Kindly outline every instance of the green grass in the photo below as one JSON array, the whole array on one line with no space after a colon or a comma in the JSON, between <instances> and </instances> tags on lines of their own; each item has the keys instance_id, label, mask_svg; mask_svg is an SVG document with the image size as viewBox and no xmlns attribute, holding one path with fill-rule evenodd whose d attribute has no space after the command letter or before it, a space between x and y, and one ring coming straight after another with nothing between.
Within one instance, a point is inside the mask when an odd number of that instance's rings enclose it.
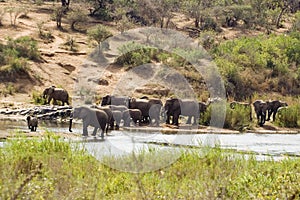
<instances>
[{"instance_id":1,"label":"green grass","mask_svg":"<svg viewBox=\"0 0 300 200\"><path fill-rule=\"evenodd\" d=\"M287 159L280 161L258 161L251 157L247 159L242 156L236 156L218 148L204 148L201 153L197 150L182 151L180 158L175 162L167 167L146 173L131 173L118 171L102 164L82 149L72 145L68 142L64 142L57 137L48 132L48 136L41 140L20 138L7 141L5 147L0 148L0 199L129 199L249 199L283 199L292 198L299 199L300 189L300 159ZM143 155L147 156L146 151Z\"/></svg>"}]
</instances>

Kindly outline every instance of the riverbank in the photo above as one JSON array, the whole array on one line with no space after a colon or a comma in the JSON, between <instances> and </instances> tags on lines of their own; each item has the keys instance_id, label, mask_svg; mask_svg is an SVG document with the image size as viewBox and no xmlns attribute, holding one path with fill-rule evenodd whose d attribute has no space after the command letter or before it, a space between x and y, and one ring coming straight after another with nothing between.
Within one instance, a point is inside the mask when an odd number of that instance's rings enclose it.
<instances>
[{"instance_id":1,"label":"riverbank","mask_svg":"<svg viewBox=\"0 0 300 200\"><path fill-rule=\"evenodd\" d=\"M239 155L217 148L208 148L204 151L195 150L182 151L179 157L171 163L166 163L166 154L157 154L153 158L153 150L142 153L136 160L136 154L131 154L122 158L116 157L107 158L108 165L96 159L88 153L79 148L74 148L68 143L51 137L42 141L37 140L27 141L16 141L12 140L0 150L1 167L0 176L1 180L0 187L0 199L16 199L21 197L29 199L78 199L82 198L87 199L269 199L297 199L299 195L300 174L299 169L299 159L283 159L277 163L271 160L262 162L250 157ZM165 164L163 168L159 168L145 173L129 173L138 166L153 168L156 163ZM120 171L113 168L113 164L124 164L124 169Z\"/></svg>"}]
</instances>

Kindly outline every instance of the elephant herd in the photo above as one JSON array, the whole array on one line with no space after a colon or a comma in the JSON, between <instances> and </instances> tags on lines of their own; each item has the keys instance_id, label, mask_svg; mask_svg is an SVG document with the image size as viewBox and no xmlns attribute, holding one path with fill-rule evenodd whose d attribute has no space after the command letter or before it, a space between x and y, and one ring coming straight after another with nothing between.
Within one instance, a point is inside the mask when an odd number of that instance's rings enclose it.
<instances>
[{"instance_id":1,"label":"elephant herd","mask_svg":"<svg viewBox=\"0 0 300 200\"><path fill-rule=\"evenodd\" d=\"M128 127L132 123L135 125L143 125L145 124L155 126L159 126L162 119L167 124L179 126L179 117L184 116L188 117L186 123L189 124L198 125L200 116L206 111L210 104L220 101L220 99L213 99L206 102L198 102L193 100L174 98L167 99L164 104L158 99L144 97L139 99L127 97L107 95L103 97L100 105L88 107L82 106L74 109L73 118L83 119L83 135L87 135L87 126L91 125L91 126L95 127L93 134L94 136L99 127L101 130L101 137L104 137L104 133L108 131L108 129L119 129L121 122L123 122L123 127ZM287 103L277 100L267 101L258 100L251 104L234 101L230 103L230 108L235 109L239 106L249 109L249 119L252 120L252 106L253 106L259 125L261 126L273 116L274 121L276 117L276 114L281 107L286 107ZM70 130L71 132L72 121L70 119Z\"/></svg>"},{"instance_id":2,"label":"elephant herd","mask_svg":"<svg viewBox=\"0 0 300 200\"><path fill-rule=\"evenodd\" d=\"M146 125L157 126L163 121L167 124L179 126L179 120L180 116L186 116L187 118L186 124L198 125L199 119L202 114L206 112L207 108L212 104L222 100L217 98L208 100L208 102L198 102L194 100L174 98L167 99L164 104L160 99L144 97L138 99L125 96L119 96L107 95L102 98L101 104L97 105L76 107L70 115L69 131L72 132L72 124L73 118L82 119L83 123L83 135L87 137L88 133L87 127L90 126L95 127L92 135L96 135L98 129L101 129L101 137L104 137L104 133L107 133L109 129L119 129L120 126L128 127L132 124L136 126ZM251 104L234 101L230 103L230 108L234 109L239 106L249 109L249 119L252 120L252 110L254 110L259 124L261 126L273 116L273 121L275 120L276 114L281 107L286 107L287 103L276 100L272 101L267 101L257 100ZM48 105L53 100L55 105L59 101L60 101L69 105L69 96L67 91L63 89L52 86L43 90L43 97L48 99L47 100ZM28 126L32 131L36 131L35 121L27 117Z\"/></svg>"}]
</instances>

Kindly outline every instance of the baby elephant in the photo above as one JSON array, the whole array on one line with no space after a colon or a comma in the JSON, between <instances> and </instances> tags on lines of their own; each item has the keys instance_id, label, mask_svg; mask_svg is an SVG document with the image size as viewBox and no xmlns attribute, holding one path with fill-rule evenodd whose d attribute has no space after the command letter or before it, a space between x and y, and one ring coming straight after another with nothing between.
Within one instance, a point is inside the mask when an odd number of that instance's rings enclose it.
<instances>
[{"instance_id":1,"label":"baby elephant","mask_svg":"<svg viewBox=\"0 0 300 200\"><path fill-rule=\"evenodd\" d=\"M28 128L32 131L36 131L36 130L38 126L38 119L35 117L31 117L29 116L25 119L27 120Z\"/></svg>"}]
</instances>

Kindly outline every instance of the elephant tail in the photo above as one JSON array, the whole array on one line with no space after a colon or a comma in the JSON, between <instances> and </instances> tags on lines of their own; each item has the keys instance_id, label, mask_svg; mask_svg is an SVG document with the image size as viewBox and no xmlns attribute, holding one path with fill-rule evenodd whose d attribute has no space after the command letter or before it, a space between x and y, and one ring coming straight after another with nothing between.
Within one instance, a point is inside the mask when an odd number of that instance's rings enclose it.
<instances>
[{"instance_id":1,"label":"elephant tail","mask_svg":"<svg viewBox=\"0 0 300 200\"><path fill-rule=\"evenodd\" d=\"M108 135L109 124L107 123L105 127L105 134Z\"/></svg>"},{"instance_id":2,"label":"elephant tail","mask_svg":"<svg viewBox=\"0 0 300 200\"><path fill-rule=\"evenodd\" d=\"M70 114L69 128L69 132L72 132L72 125L73 117L73 113Z\"/></svg>"}]
</instances>

